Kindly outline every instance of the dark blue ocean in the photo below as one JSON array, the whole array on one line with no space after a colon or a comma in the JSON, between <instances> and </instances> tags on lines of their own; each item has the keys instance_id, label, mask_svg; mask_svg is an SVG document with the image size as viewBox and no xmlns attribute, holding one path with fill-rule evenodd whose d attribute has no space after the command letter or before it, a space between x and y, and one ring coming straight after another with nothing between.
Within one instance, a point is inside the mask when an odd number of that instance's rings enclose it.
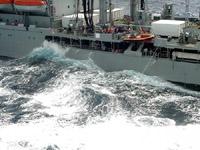
<instances>
[{"instance_id":1,"label":"dark blue ocean","mask_svg":"<svg viewBox=\"0 0 200 150\"><path fill-rule=\"evenodd\" d=\"M118 72L105 72L90 60L79 61L65 58L63 53L63 49L54 44L46 43L43 46L36 49L27 57L19 59L0 58L0 150L200 150L199 136L200 134L200 92L186 89L163 80L158 77L150 77L132 70L126 70ZM154 3L160 6L164 1L155 1L148 6L152 7ZM181 5L181 2L176 4Z\"/></svg>"}]
</instances>

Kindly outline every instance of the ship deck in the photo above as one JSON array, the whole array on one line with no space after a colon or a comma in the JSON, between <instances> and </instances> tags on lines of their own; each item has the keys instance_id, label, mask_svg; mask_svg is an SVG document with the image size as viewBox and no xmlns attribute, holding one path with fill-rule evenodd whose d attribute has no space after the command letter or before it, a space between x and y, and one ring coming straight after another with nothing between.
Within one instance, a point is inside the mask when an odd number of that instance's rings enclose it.
<instances>
[{"instance_id":1,"label":"ship deck","mask_svg":"<svg viewBox=\"0 0 200 150\"><path fill-rule=\"evenodd\" d=\"M157 37L154 41L154 45L157 47L161 47L169 49L179 49L191 51L196 51L200 52L200 41L198 41L194 43L190 43L182 44L184 43L179 43L179 39L177 38L178 39L173 39L169 40L166 38L161 38Z\"/></svg>"}]
</instances>

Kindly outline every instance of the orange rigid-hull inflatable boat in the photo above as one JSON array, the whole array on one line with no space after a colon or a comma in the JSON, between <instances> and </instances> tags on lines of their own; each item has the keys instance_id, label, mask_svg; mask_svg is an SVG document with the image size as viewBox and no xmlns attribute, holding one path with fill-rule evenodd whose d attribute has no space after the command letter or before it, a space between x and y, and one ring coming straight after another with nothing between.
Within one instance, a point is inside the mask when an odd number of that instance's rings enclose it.
<instances>
[{"instance_id":1,"label":"orange rigid-hull inflatable boat","mask_svg":"<svg viewBox=\"0 0 200 150\"><path fill-rule=\"evenodd\" d=\"M0 10L4 10L7 11L5 10L9 11L13 10L13 0L0 0Z\"/></svg>"},{"instance_id":2,"label":"orange rigid-hull inflatable boat","mask_svg":"<svg viewBox=\"0 0 200 150\"><path fill-rule=\"evenodd\" d=\"M135 36L131 35L127 35L124 39L124 41L148 41L153 39L154 37L154 35L149 33L143 33L139 34Z\"/></svg>"},{"instance_id":3,"label":"orange rigid-hull inflatable boat","mask_svg":"<svg viewBox=\"0 0 200 150\"><path fill-rule=\"evenodd\" d=\"M14 6L17 11L28 12L39 12L43 13L46 12L47 4L45 0L14 0Z\"/></svg>"}]
</instances>

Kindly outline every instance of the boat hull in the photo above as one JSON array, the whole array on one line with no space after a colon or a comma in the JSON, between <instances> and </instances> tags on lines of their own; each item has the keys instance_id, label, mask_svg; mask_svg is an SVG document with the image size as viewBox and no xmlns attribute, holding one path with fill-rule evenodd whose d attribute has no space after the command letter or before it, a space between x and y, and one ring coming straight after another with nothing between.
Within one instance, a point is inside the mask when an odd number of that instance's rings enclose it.
<instances>
[{"instance_id":1,"label":"boat hull","mask_svg":"<svg viewBox=\"0 0 200 150\"><path fill-rule=\"evenodd\" d=\"M32 12L45 13L47 9L46 5L38 6L28 6L14 5L15 9L18 11L28 12Z\"/></svg>"},{"instance_id":2,"label":"boat hull","mask_svg":"<svg viewBox=\"0 0 200 150\"><path fill-rule=\"evenodd\" d=\"M66 52L66 57L72 58L75 59L92 59L94 62L96 64L101 68L106 71L113 71L130 70L134 70L147 75L153 76L157 76L165 80L171 81L172 82L183 83L187 84L198 85L200 86L200 65L191 63L173 61L169 59L155 58L136 56L128 54L120 54L104 52L91 50L74 49L72 48Z\"/></svg>"},{"instance_id":3,"label":"boat hull","mask_svg":"<svg viewBox=\"0 0 200 150\"><path fill-rule=\"evenodd\" d=\"M35 12L39 13L40 12L42 13L46 12L47 8L47 6L46 1L40 0L14 0L14 6L17 11L28 12Z\"/></svg>"},{"instance_id":4,"label":"boat hull","mask_svg":"<svg viewBox=\"0 0 200 150\"><path fill-rule=\"evenodd\" d=\"M92 59L96 65L106 71L134 70L151 76L158 76L163 79L169 81L187 84L200 85L200 63L194 63L174 61L172 59L160 58L154 58L150 57L138 56L134 54L128 53L120 54L122 53L115 53L102 51L81 49L70 47L65 50L65 56L73 59L84 60ZM52 34L50 30L46 30L38 29L26 31L25 29L21 29L17 28L12 30L3 28L0 27L0 55L3 56L18 58L24 57L30 54L34 48L42 46L42 44L45 40L45 36Z\"/></svg>"},{"instance_id":5,"label":"boat hull","mask_svg":"<svg viewBox=\"0 0 200 150\"><path fill-rule=\"evenodd\" d=\"M0 10L5 11L13 11L13 6L10 4L0 4Z\"/></svg>"}]
</instances>

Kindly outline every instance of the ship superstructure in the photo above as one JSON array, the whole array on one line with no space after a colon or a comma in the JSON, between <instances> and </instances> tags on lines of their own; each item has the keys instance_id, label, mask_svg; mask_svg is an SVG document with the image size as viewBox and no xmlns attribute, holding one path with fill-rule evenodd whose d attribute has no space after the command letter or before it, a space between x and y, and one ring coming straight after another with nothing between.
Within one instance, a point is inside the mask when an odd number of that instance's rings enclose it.
<instances>
[{"instance_id":1,"label":"ship superstructure","mask_svg":"<svg viewBox=\"0 0 200 150\"><path fill-rule=\"evenodd\" d=\"M166 80L174 82L195 85L200 85L200 31L198 28L198 24L190 23L189 20L174 20L172 9L167 11L170 7L165 8L163 14L152 17L146 9L145 1L130 0L130 17L124 17L123 8L113 8L112 1L102 0L27 0L0 0L0 55L4 56L17 58L26 56L35 48L41 46L44 41L54 42L64 47L69 47L65 53L66 57L77 59L92 59L98 66L107 71L114 71L132 69L148 75L158 76ZM115 20L120 20L120 23L116 23Z\"/></svg>"}]
</instances>

